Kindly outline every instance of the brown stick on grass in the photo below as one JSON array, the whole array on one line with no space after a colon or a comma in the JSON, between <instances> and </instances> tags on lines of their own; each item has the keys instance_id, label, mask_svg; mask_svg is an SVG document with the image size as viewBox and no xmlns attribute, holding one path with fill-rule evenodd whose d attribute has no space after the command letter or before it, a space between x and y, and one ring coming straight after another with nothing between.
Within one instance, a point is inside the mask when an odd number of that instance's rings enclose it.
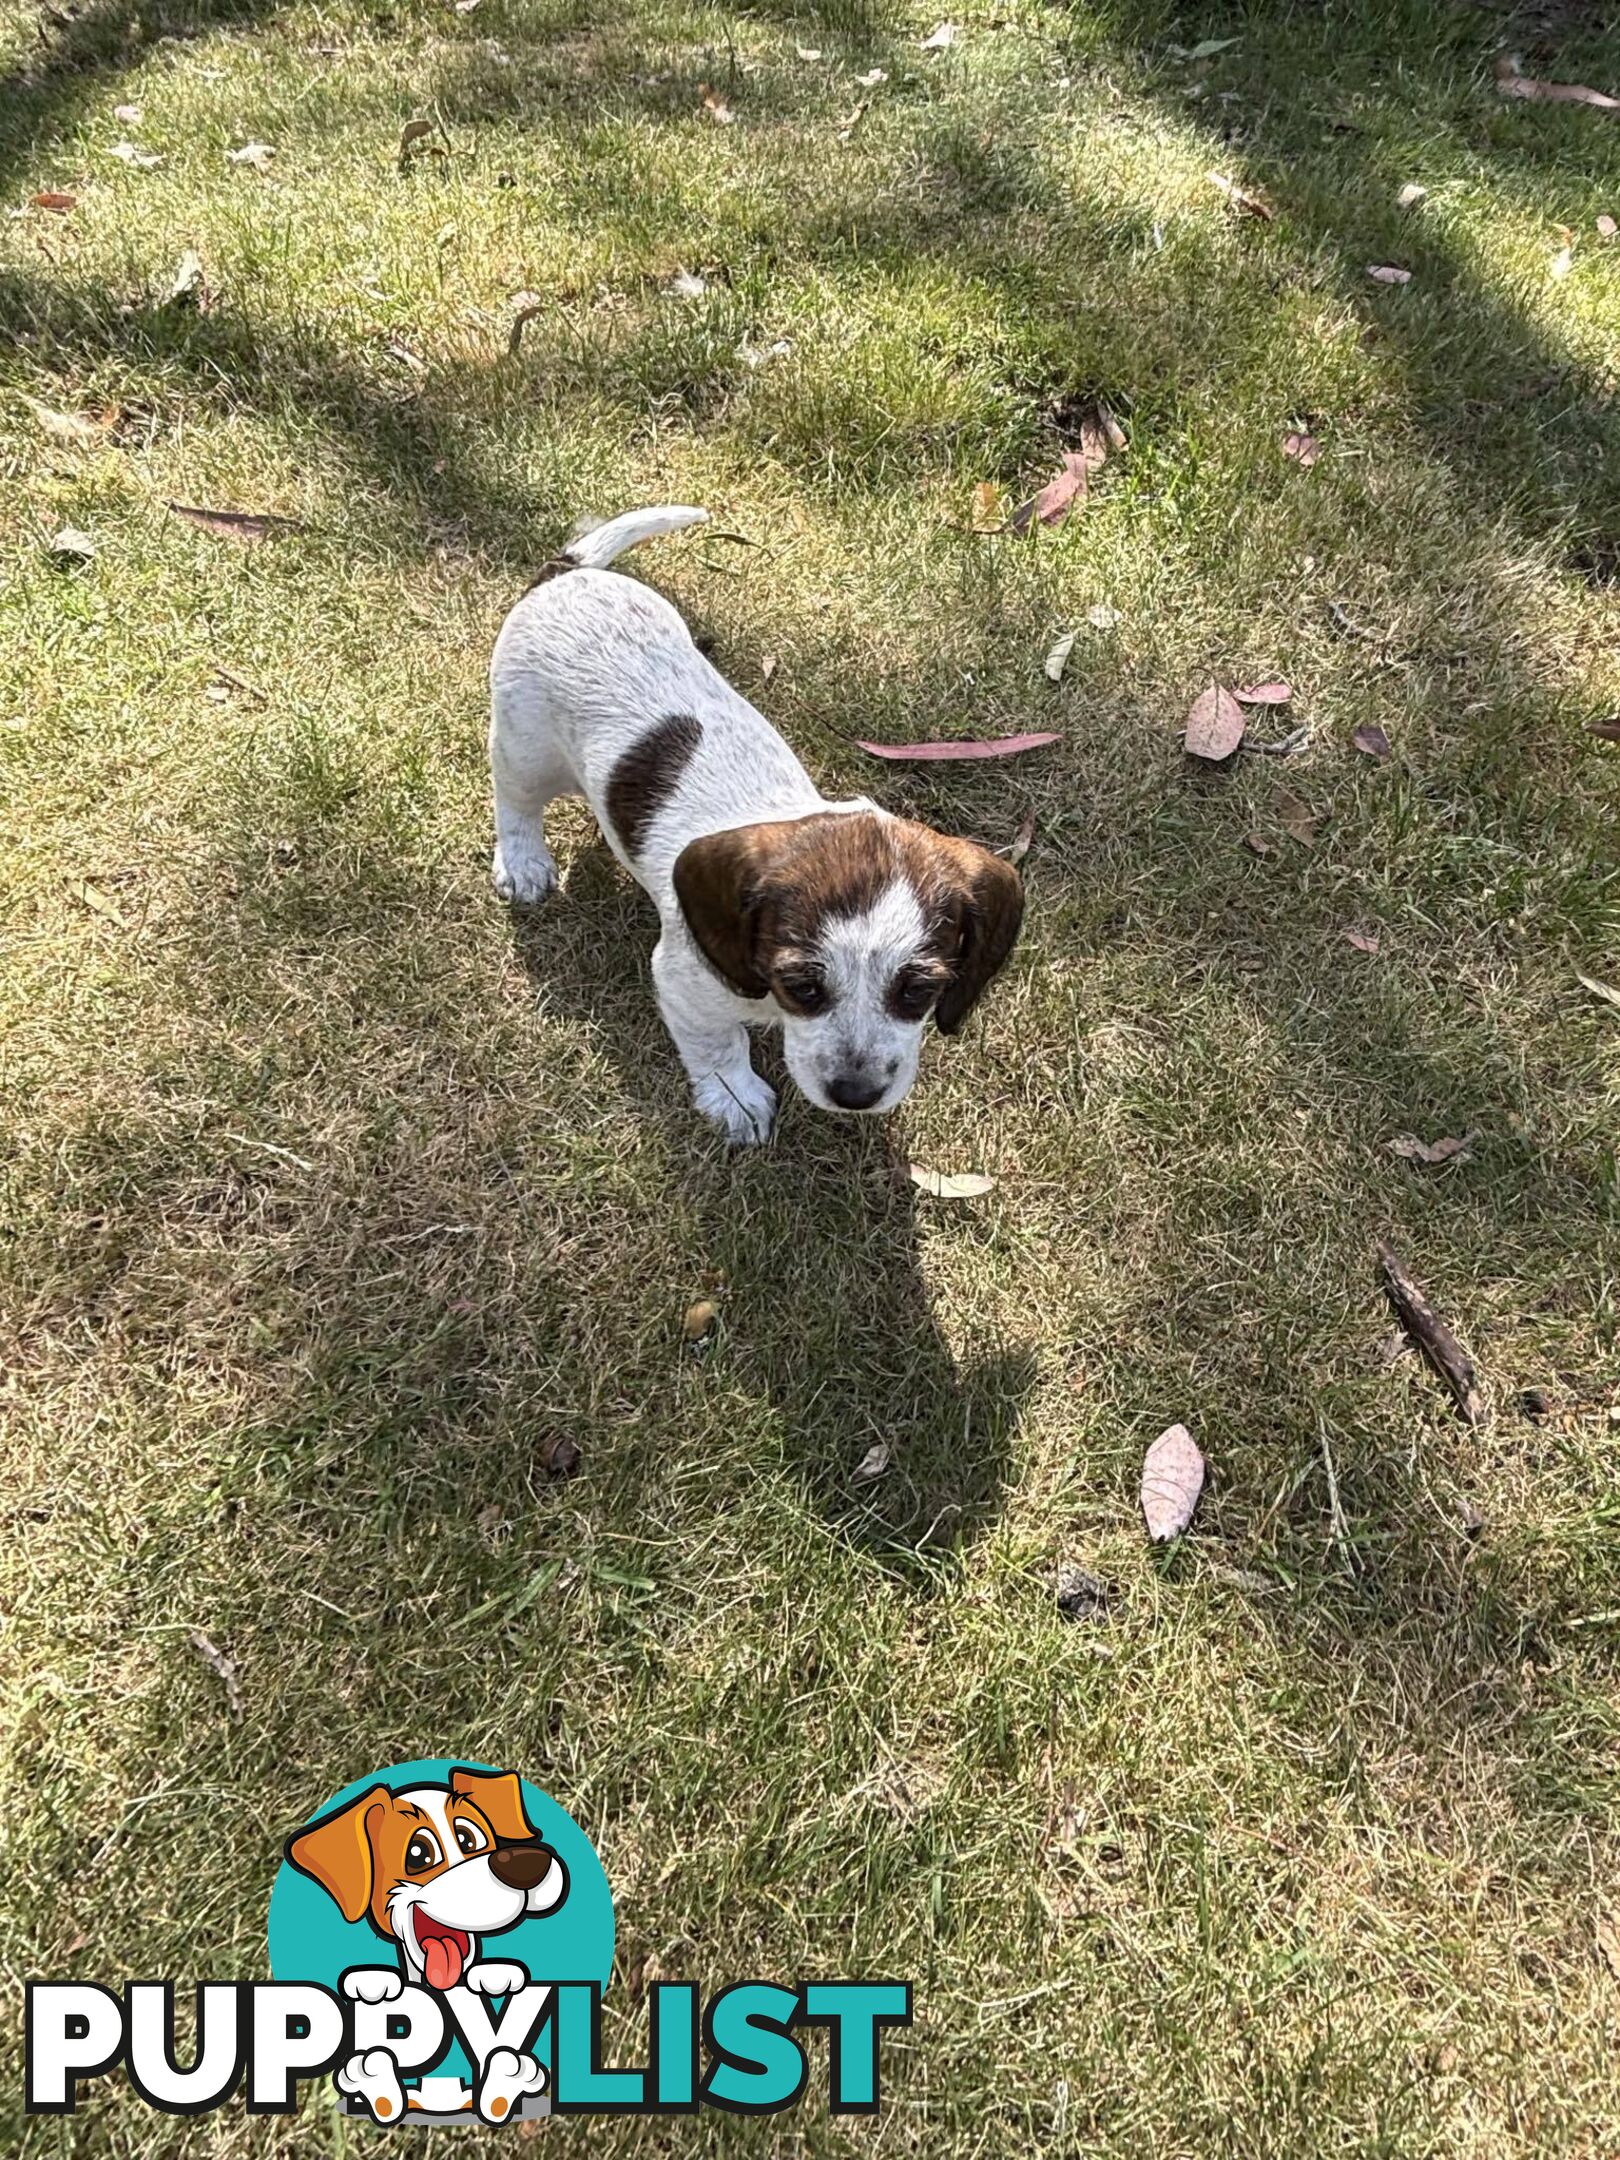
<instances>
[{"instance_id":1,"label":"brown stick on grass","mask_svg":"<svg viewBox=\"0 0 1620 2160\"><path fill-rule=\"evenodd\" d=\"M1475 1366L1386 1241L1378 1240L1377 1249L1388 1296L1406 1332L1448 1384L1464 1419L1475 1426L1484 1422L1488 1411L1478 1385Z\"/></svg>"}]
</instances>

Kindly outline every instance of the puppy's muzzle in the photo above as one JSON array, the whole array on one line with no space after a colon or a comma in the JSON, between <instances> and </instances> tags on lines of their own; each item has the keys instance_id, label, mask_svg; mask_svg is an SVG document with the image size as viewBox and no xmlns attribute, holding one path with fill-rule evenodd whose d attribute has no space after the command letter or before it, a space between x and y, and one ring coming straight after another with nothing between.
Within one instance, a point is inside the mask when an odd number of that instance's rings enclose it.
<instances>
[{"instance_id":1,"label":"puppy's muzzle","mask_svg":"<svg viewBox=\"0 0 1620 2160\"><path fill-rule=\"evenodd\" d=\"M555 1857L551 1849L540 1840L496 1846L490 1855L489 1866L496 1879L505 1887L526 1893L543 1882L553 1865Z\"/></svg>"}]
</instances>

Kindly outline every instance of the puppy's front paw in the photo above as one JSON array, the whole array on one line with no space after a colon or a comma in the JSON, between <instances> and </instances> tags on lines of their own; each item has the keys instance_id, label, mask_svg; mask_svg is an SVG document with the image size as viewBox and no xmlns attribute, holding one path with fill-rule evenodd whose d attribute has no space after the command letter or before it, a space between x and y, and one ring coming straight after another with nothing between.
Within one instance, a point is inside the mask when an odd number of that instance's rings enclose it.
<instances>
[{"instance_id":1,"label":"puppy's front paw","mask_svg":"<svg viewBox=\"0 0 1620 2160\"><path fill-rule=\"evenodd\" d=\"M694 1096L696 1107L735 1146L759 1145L770 1138L778 1103L774 1090L749 1068L739 1073L709 1076L695 1085Z\"/></svg>"},{"instance_id":2,"label":"puppy's front paw","mask_svg":"<svg viewBox=\"0 0 1620 2160\"><path fill-rule=\"evenodd\" d=\"M403 1979L398 1970L391 1968L353 1968L342 1975L342 1992L352 2000L376 2004L399 1999L403 1992Z\"/></svg>"},{"instance_id":3,"label":"puppy's front paw","mask_svg":"<svg viewBox=\"0 0 1620 2160\"><path fill-rule=\"evenodd\" d=\"M540 905L557 887L558 875L555 860L543 845L523 844L514 839L495 846L492 867L492 881L498 898L509 905L531 907Z\"/></svg>"},{"instance_id":4,"label":"puppy's front paw","mask_svg":"<svg viewBox=\"0 0 1620 2160\"><path fill-rule=\"evenodd\" d=\"M515 1962L484 1959L467 1966L462 1976L462 1984L475 1993L487 1996L504 1996L524 1987L529 1977L525 1967Z\"/></svg>"}]
</instances>

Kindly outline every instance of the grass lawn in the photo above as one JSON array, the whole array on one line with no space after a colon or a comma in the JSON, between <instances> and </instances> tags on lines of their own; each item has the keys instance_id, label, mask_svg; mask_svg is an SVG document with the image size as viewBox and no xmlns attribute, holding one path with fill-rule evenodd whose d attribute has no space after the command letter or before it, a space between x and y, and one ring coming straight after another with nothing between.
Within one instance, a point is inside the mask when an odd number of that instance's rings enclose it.
<instances>
[{"instance_id":1,"label":"grass lawn","mask_svg":"<svg viewBox=\"0 0 1620 2160\"><path fill-rule=\"evenodd\" d=\"M910 1977L917 2024L886 2042L883 2117L829 2123L819 2094L778 2122L551 2127L590 2151L1157 2156L1587 2156L1620 2150L1620 1980L1597 1946L1620 1874L1620 1014L1577 977L1620 983L1620 745L1591 731L1620 708L1620 238L1620 115L1499 95L1494 62L1620 93L1620 31L1603 5L967 0L947 51L908 7L318 0L3 0L0 217L0 1194L6 2149L31 2154L329 2154L373 2148L315 2096L294 2121L155 2118L112 2080L73 2119L22 2119L16 2032L25 1976L262 1976L266 1893L287 1830L347 1779L408 1756L463 1752L531 1774L595 1835L619 1900L608 2059L640 2060L638 1977ZM1034 810L1026 934L1006 978L885 1129L845 1129L789 1094L771 1147L732 1159L694 1118L645 981L651 917L576 805L557 824L565 891L520 923L489 892L483 670L500 616L577 517L666 499L707 504L721 529L637 555L826 783L1002 845ZM1373 1265L1388 1235L1480 1361L1493 1416L1471 1429L1392 1328ZM1129 436L1067 526L1024 539L972 530L980 483L1008 510L1054 472L1076 410L1104 397ZM1197 691L1278 672L1296 688L1251 734L1310 727L1304 754L1194 767L1179 738ZM1135 1494L1145 1444L1180 1418L1211 1462L1193 1533L1150 1549ZM1056 727L1062 746L1003 765L878 769L848 739ZM171 500L296 520L250 548L173 517ZM987 1200L943 1204L910 1187L906 1161L994 1175ZM1066 1620L1053 1586L1075 1562L1113 1588L1101 1619ZM702 1360L681 1344L686 1305L718 1292L724 1321ZM1390 1151L1403 1133L1474 1140L1434 1168ZM187 1630L238 1661L240 1720ZM1240 215L1210 171L1268 198L1274 219ZM91 537L93 562L50 560L60 526Z\"/></svg>"}]
</instances>

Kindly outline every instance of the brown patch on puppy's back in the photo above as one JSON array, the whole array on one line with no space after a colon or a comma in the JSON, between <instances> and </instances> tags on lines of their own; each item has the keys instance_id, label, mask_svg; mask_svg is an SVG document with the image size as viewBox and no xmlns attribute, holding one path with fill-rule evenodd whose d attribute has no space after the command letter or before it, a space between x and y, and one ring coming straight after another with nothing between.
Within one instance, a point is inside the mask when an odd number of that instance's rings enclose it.
<instances>
[{"instance_id":1,"label":"brown patch on puppy's back","mask_svg":"<svg viewBox=\"0 0 1620 2160\"><path fill-rule=\"evenodd\" d=\"M610 776L605 795L606 814L627 855L637 857L651 820L672 796L685 769L702 741L702 724L691 714L673 714L660 721L619 757Z\"/></svg>"}]
</instances>

